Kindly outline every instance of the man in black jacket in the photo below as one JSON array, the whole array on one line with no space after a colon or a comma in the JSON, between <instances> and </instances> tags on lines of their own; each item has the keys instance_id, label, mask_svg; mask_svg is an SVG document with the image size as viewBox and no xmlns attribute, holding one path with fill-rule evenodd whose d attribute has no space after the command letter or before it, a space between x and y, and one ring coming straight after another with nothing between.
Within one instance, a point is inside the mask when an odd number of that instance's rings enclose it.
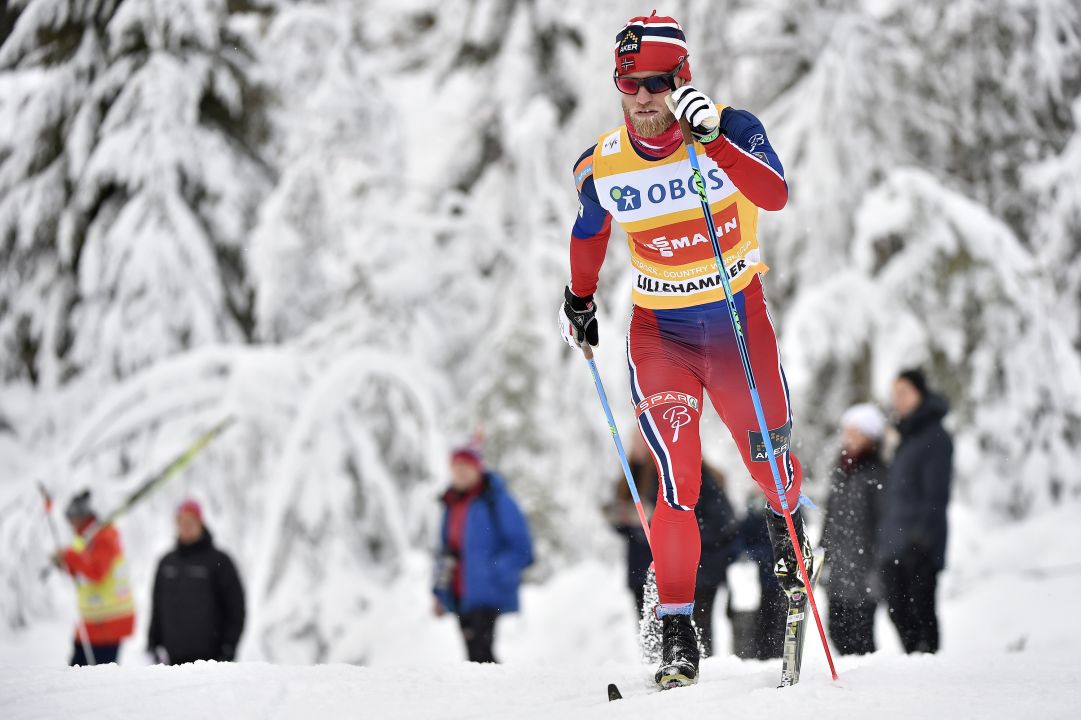
<instances>
[{"instance_id":1,"label":"man in black jacket","mask_svg":"<svg viewBox=\"0 0 1081 720\"><path fill-rule=\"evenodd\" d=\"M951 486L953 444L941 421L948 411L948 403L943 397L929 390L925 376L920 370L906 370L893 382L892 399L901 440L889 471L880 530L879 559L890 617L897 628L906 652L938 652L939 634L935 600L938 573L944 568L947 536L947 506Z\"/></svg>"},{"instance_id":2,"label":"man in black jacket","mask_svg":"<svg viewBox=\"0 0 1081 720\"><path fill-rule=\"evenodd\" d=\"M191 499L179 505L176 518L178 544L159 563L152 595L152 613L147 647L159 661L169 664L179 664L201 660L233 661L245 620L244 593L236 568L228 555L214 546L211 533L205 526L199 504Z\"/></svg>"}]
</instances>

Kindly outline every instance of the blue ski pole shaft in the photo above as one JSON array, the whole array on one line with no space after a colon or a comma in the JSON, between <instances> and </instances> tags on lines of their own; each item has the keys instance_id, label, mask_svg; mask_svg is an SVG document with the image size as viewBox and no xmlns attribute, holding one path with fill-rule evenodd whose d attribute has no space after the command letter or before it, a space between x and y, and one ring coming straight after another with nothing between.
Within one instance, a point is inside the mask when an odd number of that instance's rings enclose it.
<instances>
[{"instance_id":1,"label":"blue ski pole shaft","mask_svg":"<svg viewBox=\"0 0 1081 720\"><path fill-rule=\"evenodd\" d=\"M749 353L724 260L698 159L689 125L685 118L680 118L680 124L692 171L692 185L700 201L704 218L729 312L729 317L743 367L747 384L777 492L797 561L809 599L832 676L835 681L838 677L814 597L811 582L802 553L774 453L773 445L752 370Z\"/></svg>"},{"instance_id":2,"label":"blue ski pole shaft","mask_svg":"<svg viewBox=\"0 0 1081 720\"><path fill-rule=\"evenodd\" d=\"M581 347L590 368L597 391L617 450L624 474L644 532L648 543L650 542L650 530L638 492L626 456L610 407L593 355L592 348L588 343L584 343Z\"/></svg>"}]
</instances>

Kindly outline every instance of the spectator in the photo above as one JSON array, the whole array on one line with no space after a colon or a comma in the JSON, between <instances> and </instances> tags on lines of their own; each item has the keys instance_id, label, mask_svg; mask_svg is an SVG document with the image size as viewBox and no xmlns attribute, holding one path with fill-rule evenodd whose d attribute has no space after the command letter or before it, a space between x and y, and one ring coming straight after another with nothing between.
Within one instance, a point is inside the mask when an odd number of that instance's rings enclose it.
<instances>
[{"instance_id":1,"label":"spectator","mask_svg":"<svg viewBox=\"0 0 1081 720\"><path fill-rule=\"evenodd\" d=\"M651 551L631 496L625 477L621 475L614 483L615 499L605 508L608 521L614 530L626 539L627 586L634 596L638 617L642 617L648 570L652 560ZM645 443L637 431L628 435L632 438L627 453L628 464L647 518L651 517L658 491L658 479L654 462Z\"/></svg>"},{"instance_id":2,"label":"spectator","mask_svg":"<svg viewBox=\"0 0 1081 720\"><path fill-rule=\"evenodd\" d=\"M952 472L953 442L941 423L948 410L948 403L943 397L930 391L924 373L915 369L902 372L893 384L892 400L901 440L890 469L884 498L879 557L890 616L899 633L906 652L937 652L940 643L935 598L938 573L944 568L947 536L947 510Z\"/></svg>"},{"instance_id":3,"label":"spectator","mask_svg":"<svg viewBox=\"0 0 1081 720\"><path fill-rule=\"evenodd\" d=\"M738 532L738 523L724 490L724 476L704 463L702 467L703 482L695 512L700 531L702 550L697 575L693 619L699 631L702 647L708 656L712 654L712 612L717 591L726 581L726 571L734 553ZM609 523L627 540L627 585L634 595L638 616L642 615L648 570L652 556L625 478L621 477L616 481L616 498L607 508ZM656 466L640 433L633 433L627 461L647 517L651 516L658 492Z\"/></svg>"},{"instance_id":4,"label":"spectator","mask_svg":"<svg viewBox=\"0 0 1081 720\"><path fill-rule=\"evenodd\" d=\"M495 626L498 614L519 610L518 594L522 571L534 561L528 523L499 474L485 468L479 451L472 447L463 447L454 451L451 458L451 486L442 497L445 507L440 538L440 549L436 564L434 613L439 616L448 611L457 614L470 662L497 662L493 653Z\"/></svg>"},{"instance_id":5,"label":"spectator","mask_svg":"<svg viewBox=\"0 0 1081 720\"><path fill-rule=\"evenodd\" d=\"M134 604L119 533L113 525L99 526L96 513L92 509L89 489L74 496L66 509L65 515L75 535L74 541L69 549L56 552L54 563L72 575L76 581L79 612L85 627L93 658L87 658L77 633L70 666L113 663L117 661L121 641L132 634L134 629Z\"/></svg>"},{"instance_id":6,"label":"spectator","mask_svg":"<svg viewBox=\"0 0 1081 720\"><path fill-rule=\"evenodd\" d=\"M177 547L164 556L158 565L152 593L152 611L148 639L148 649L159 662L176 665L201 660L233 661L245 622L245 604L243 588L234 564L228 555L214 545L212 534L206 526L200 505L195 500L187 500L178 507L175 518L177 537Z\"/></svg>"},{"instance_id":7,"label":"spectator","mask_svg":"<svg viewBox=\"0 0 1081 720\"><path fill-rule=\"evenodd\" d=\"M824 522L822 541L829 567L829 626L830 638L841 654L864 654L874 652L873 623L880 583L875 579L878 524L887 469L881 458L880 445L885 426L885 418L873 404L860 404L849 408L841 417L842 449L840 460L832 475Z\"/></svg>"},{"instance_id":8,"label":"spectator","mask_svg":"<svg viewBox=\"0 0 1081 720\"><path fill-rule=\"evenodd\" d=\"M724 476L718 471L702 463L702 481L699 499L695 507L701 538L701 555L697 574L694 607L692 613L693 620L699 631L700 642L705 656L713 656L713 626L712 621L715 598L720 587L726 584L727 569L735 554L739 524L724 490Z\"/></svg>"},{"instance_id":9,"label":"spectator","mask_svg":"<svg viewBox=\"0 0 1081 720\"><path fill-rule=\"evenodd\" d=\"M765 519L766 508L755 501L748 509L747 513L738 525L736 559L745 558L751 561L756 568L759 593L757 609L751 612L737 610L732 604L733 592L729 592L729 603L727 614L733 625L733 641L735 654L741 658L765 660L781 657L786 614L788 606L787 598L774 572L774 554Z\"/></svg>"}]
</instances>

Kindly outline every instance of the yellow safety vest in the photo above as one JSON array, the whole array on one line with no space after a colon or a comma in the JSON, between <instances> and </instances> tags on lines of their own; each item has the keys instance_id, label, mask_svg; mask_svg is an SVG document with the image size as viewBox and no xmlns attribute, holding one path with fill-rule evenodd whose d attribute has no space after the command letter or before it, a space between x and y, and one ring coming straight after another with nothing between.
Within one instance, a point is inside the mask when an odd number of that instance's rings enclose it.
<instances>
[{"instance_id":1,"label":"yellow safety vest","mask_svg":"<svg viewBox=\"0 0 1081 720\"><path fill-rule=\"evenodd\" d=\"M76 575L78 587L78 604L81 616L87 624L101 623L132 615L135 609L127 565L122 550L114 559L107 574L101 582L94 582L82 576ZM80 536L76 536L71 546L74 551L81 553L86 549L86 540Z\"/></svg>"}]
</instances>

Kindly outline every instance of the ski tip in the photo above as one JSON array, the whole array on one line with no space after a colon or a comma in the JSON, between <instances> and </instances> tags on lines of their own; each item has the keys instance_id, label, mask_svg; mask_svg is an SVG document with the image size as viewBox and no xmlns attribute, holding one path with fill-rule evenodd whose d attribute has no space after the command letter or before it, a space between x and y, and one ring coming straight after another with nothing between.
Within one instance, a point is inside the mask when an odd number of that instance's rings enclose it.
<instances>
[{"instance_id":1,"label":"ski tip","mask_svg":"<svg viewBox=\"0 0 1081 720\"><path fill-rule=\"evenodd\" d=\"M622 699L622 696L616 684L610 683L607 689L608 696L608 700L611 701Z\"/></svg>"}]
</instances>

